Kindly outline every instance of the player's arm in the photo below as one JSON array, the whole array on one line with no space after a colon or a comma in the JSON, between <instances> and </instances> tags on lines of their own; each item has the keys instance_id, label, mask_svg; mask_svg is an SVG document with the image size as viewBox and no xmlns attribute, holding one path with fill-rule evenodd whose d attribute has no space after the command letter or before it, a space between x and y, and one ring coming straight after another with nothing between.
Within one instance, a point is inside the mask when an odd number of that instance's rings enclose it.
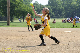
<instances>
[{"instance_id":1,"label":"player's arm","mask_svg":"<svg viewBox=\"0 0 80 53\"><path fill-rule=\"evenodd\" d=\"M44 22L45 23L40 26L46 26L47 24L47 19L45 19Z\"/></svg>"},{"instance_id":2,"label":"player's arm","mask_svg":"<svg viewBox=\"0 0 80 53\"><path fill-rule=\"evenodd\" d=\"M35 9L34 8L33 6L33 10L35 14L35 15L40 17L40 15L36 13Z\"/></svg>"}]
</instances>

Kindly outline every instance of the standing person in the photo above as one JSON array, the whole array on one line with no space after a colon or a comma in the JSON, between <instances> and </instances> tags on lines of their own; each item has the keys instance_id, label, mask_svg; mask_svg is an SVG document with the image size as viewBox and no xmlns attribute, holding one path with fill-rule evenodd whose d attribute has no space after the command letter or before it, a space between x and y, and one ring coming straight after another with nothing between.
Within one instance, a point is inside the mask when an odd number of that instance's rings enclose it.
<instances>
[{"instance_id":1,"label":"standing person","mask_svg":"<svg viewBox=\"0 0 80 53\"><path fill-rule=\"evenodd\" d=\"M71 16L70 20L72 21L73 20Z\"/></svg>"},{"instance_id":2,"label":"standing person","mask_svg":"<svg viewBox=\"0 0 80 53\"><path fill-rule=\"evenodd\" d=\"M36 22L36 19L34 17L34 22Z\"/></svg>"},{"instance_id":3,"label":"standing person","mask_svg":"<svg viewBox=\"0 0 80 53\"><path fill-rule=\"evenodd\" d=\"M31 31L29 29L29 25L31 28L33 32L33 29L31 25L31 21L30 23L31 19L31 14L28 13L26 17L26 21L28 26L28 31Z\"/></svg>"},{"instance_id":4,"label":"standing person","mask_svg":"<svg viewBox=\"0 0 80 53\"><path fill-rule=\"evenodd\" d=\"M33 6L33 10L35 14L35 15L41 17L41 22L42 22L41 26L45 27L44 28L41 32L39 36L42 41L42 43L38 46L46 46L45 41L44 43L43 35L45 35L54 40L55 42L55 43L59 44L61 42L59 41L55 38L56 37L50 36L50 27L48 21L49 19L50 21L49 10L48 8L43 8L42 13L44 14L37 14L35 10L34 11L34 7Z\"/></svg>"},{"instance_id":5,"label":"standing person","mask_svg":"<svg viewBox=\"0 0 80 53\"><path fill-rule=\"evenodd\" d=\"M19 18L20 23L21 21L21 19Z\"/></svg>"},{"instance_id":6,"label":"standing person","mask_svg":"<svg viewBox=\"0 0 80 53\"><path fill-rule=\"evenodd\" d=\"M76 25L76 18L74 18L73 21L73 28L75 24ZM78 26L76 26L76 27L77 27Z\"/></svg>"}]
</instances>

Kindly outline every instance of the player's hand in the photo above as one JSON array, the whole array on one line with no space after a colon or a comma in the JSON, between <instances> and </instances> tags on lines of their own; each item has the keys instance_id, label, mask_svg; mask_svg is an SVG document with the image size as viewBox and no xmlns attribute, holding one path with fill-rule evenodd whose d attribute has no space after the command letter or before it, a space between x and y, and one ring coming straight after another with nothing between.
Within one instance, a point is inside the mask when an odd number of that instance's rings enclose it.
<instances>
[{"instance_id":1,"label":"player's hand","mask_svg":"<svg viewBox=\"0 0 80 53\"><path fill-rule=\"evenodd\" d=\"M33 12L34 10L35 12L34 7L31 7L33 8Z\"/></svg>"},{"instance_id":2,"label":"player's hand","mask_svg":"<svg viewBox=\"0 0 80 53\"><path fill-rule=\"evenodd\" d=\"M34 9L34 6L31 7Z\"/></svg>"}]
</instances>

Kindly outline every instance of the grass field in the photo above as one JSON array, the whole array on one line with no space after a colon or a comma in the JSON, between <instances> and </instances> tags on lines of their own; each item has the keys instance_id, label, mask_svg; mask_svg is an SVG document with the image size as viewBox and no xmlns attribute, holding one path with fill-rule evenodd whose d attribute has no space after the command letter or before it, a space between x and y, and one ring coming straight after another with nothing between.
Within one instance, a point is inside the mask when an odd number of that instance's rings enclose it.
<instances>
[{"instance_id":1,"label":"grass field","mask_svg":"<svg viewBox=\"0 0 80 53\"><path fill-rule=\"evenodd\" d=\"M71 23L62 23L62 19L59 19L55 18L56 22L55 24L52 23L53 19L49 20L50 27L53 28L72 28L73 24ZM7 26L7 21L0 21L0 27L27 27L26 21L22 22L19 22L19 20L14 20L14 22L10 22L10 26ZM80 28L80 23L76 23L77 27L76 26L73 28ZM38 22L41 23L41 22L40 18L37 18ZM34 19L31 23L33 27L33 24L35 24L34 21ZM64 18L63 17L63 19L64 19ZM22 21L22 20L21 19L21 21Z\"/></svg>"}]
</instances>

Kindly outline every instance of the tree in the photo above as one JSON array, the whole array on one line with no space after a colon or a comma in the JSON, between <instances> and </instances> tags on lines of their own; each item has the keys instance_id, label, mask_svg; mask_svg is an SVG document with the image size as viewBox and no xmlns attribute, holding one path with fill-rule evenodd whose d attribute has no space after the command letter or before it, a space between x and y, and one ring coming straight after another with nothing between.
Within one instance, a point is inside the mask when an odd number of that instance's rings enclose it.
<instances>
[{"instance_id":1,"label":"tree","mask_svg":"<svg viewBox=\"0 0 80 53\"><path fill-rule=\"evenodd\" d=\"M18 17L23 16L23 22L24 22L24 18L29 11L33 15L33 13L31 12L32 9L31 7L29 7L30 6L29 4L30 4L30 2L27 2L28 4L24 4L23 2L28 1L28 0L25 0L25 1L22 0L10 0L11 2L10 2L10 10L11 12L10 12L10 16L12 17L10 18L12 23L13 22L14 16ZM0 11L1 11L2 15L7 16L7 0L2 0L0 1L1 4L0 5L1 7L0 7ZM29 5L29 6L28 5Z\"/></svg>"}]
</instances>

